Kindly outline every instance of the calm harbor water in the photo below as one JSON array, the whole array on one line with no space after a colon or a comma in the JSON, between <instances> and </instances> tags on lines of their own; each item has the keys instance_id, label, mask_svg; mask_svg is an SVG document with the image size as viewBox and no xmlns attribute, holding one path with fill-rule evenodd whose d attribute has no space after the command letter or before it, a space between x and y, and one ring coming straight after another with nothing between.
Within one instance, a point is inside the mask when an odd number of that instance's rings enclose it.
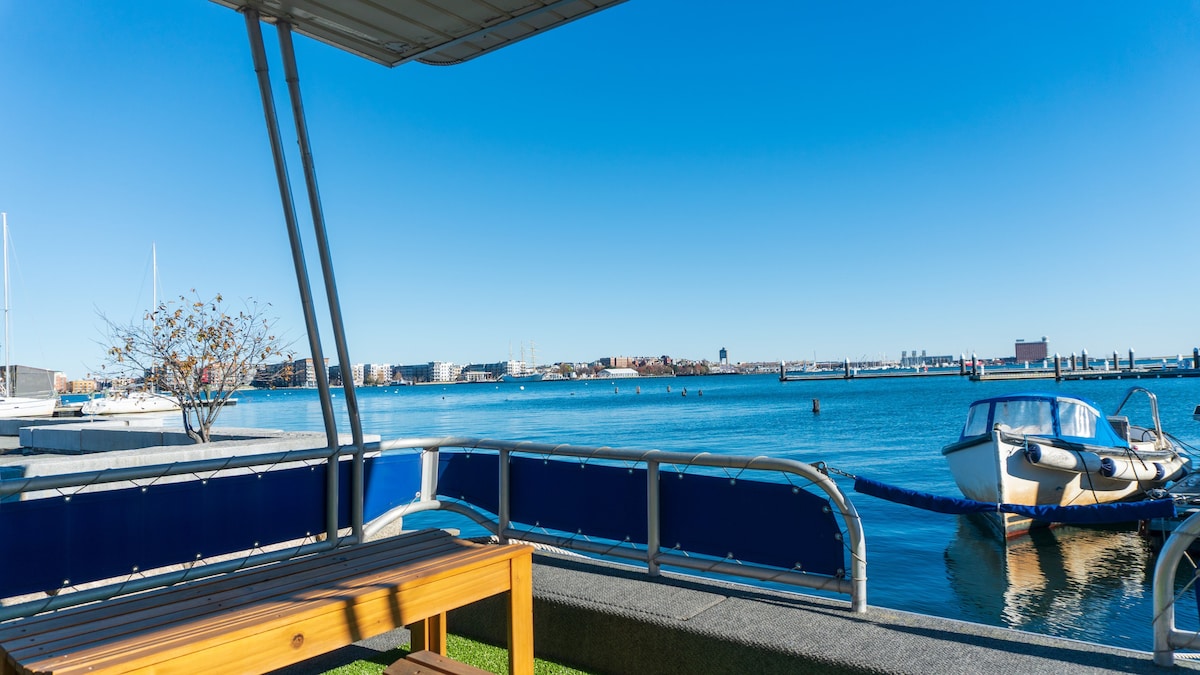
<instances>
[{"instance_id":1,"label":"calm harbor water","mask_svg":"<svg viewBox=\"0 0 1200 675\"><path fill-rule=\"evenodd\" d=\"M634 448L776 456L816 462L892 484L947 496L959 495L939 449L957 438L969 402L995 394L1032 389L1058 391L1088 398L1110 413L1132 385L1145 386L1157 394L1164 429L1186 443L1200 448L1200 423L1191 416L1200 399L1200 379L1178 379L1056 383L1051 381L974 383L955 377L781 383L774 375L505 384L441 385L361 389L358 394L364 432L390 438L450 435ZM867 535L869 604L1143 650L1151 649L1151 581L1155 557L1148 543L1130 529L1056 529L1004 545L967 517L930 513L853 493L851 481L838 479L861 513ZM321 430L321 411L315 390L239 392L239 404L223 412L218 426ZM1176 621L1181 628L1196 628L1196 612L1190 591ZM339 430L348 432L344 404L338 391ZM1148 416L1146 405L1131 411L1134 421ZM820 399L820 414L812 413L812 399Z\"/></svg>"}]
</instances>

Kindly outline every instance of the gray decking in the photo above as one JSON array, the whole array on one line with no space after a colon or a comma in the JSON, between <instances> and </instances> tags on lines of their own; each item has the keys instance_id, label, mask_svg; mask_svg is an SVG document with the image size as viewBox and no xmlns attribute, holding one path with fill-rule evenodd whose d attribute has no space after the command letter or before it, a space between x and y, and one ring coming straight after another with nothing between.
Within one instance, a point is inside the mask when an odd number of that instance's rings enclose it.
<instances>
[{"instance_id":1,"label":"gray decking","mask_svg":"<svg viewBox=\"0 0 1200 675\"><path fill-rule=\"evenodd\" d=\"M535 648L538 656L596 673L914 673L1012 673L1019 675L1071 673L1171 673L1152 664L1151 654L873 607L864 614L850 614L847 602L671 576L652 579L637 570L550 554L535 555ZM452 632L504 644L504 623L501 603L487 601L451 614L448 625ZM389 648L408 638L402 631L349 648L285 671L290 674L315 672ZM1196 663L1182 662L1176 670L1200 671ZM1147 643L1151 628L1147 617Z\"/></svg>"}]
</instances>

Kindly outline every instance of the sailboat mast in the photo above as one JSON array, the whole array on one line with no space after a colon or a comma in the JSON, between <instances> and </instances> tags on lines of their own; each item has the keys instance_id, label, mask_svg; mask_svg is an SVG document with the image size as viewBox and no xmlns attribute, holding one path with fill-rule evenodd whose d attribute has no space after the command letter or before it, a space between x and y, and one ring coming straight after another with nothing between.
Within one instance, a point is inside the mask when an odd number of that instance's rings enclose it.
<instances>
[{"instance_id":1,"label":"sailboat mast","mask_svg":"<svg viewBox=\"0 0 1200 675\"><path fill-rule=\"evenodd\" d=\"M3 212L2 217L3 225L2 229L3 245L3 272L4 294L4 392L6 396L12 395L10 357L9 288L8 245L7 215Z\"/></svg>"}]
</instances>

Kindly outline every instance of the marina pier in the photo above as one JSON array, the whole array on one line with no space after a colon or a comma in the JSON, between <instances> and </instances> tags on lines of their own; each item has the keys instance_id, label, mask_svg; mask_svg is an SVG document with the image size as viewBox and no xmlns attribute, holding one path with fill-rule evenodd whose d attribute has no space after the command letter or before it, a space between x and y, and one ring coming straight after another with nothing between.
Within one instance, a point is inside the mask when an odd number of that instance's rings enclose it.
<instances>
[{"instance_id":1,"label":"marina pier","mask_svg":"<svg viewBox=\"0 0 1200 675\"><path fill-rule=\"evenodd\" d=\"M856 367L848 360L844 361L841 369L823 369L799 371L789 371L784 363L780 362L779 377L780 382L805 381L942 377L958 376L979 382L1013 380L1095 381L1104 380L1183 378L1200 377L1200 350L1193 350L1193 357L1187 361L1177 360L1174 365L1168 365L1168 359L1160 357L1138 361L1131 350L1123 368L1117 353L1113 353L1112 367L1106 360L1102 368L1098 368L1088 361L1086 354L1080 360L1073 355L1067 360L1057 354L1044 365L1037 367L1006 365L988 368L975 358L969 362L964 358L957 367L921 367L897 369L878 368L862 369Z\"/></svg>"}]
</instances>

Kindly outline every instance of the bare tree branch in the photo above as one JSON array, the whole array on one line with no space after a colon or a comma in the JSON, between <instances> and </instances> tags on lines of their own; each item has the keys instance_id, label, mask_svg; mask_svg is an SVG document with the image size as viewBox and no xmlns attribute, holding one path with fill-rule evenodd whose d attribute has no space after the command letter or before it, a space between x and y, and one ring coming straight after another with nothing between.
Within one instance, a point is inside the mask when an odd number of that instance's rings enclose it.
<instances>
[{"instance_id":1,"label":"bare tree branch","mask_svg":"<svg viewBox=\"0 0 1200 675\"><path fill-rule=\"evenodd\" d=\"M222 408L237 389L249 383L264 364L274 360L290 360L291 356L271 330L273 319L265 316L270 304L260 305L252 299L245 300L243 309L234 314L226 313L220 293L207 302L196 296L193 288L193 297L180 296L178 301L164 302L145 315L141 323L118 324L101 315L108 332L107 362L116 370L141 379L177 401L181 408L184 428L190 438L198 442L209 442L211 429Z\"/></svg>"}]
</instances>

